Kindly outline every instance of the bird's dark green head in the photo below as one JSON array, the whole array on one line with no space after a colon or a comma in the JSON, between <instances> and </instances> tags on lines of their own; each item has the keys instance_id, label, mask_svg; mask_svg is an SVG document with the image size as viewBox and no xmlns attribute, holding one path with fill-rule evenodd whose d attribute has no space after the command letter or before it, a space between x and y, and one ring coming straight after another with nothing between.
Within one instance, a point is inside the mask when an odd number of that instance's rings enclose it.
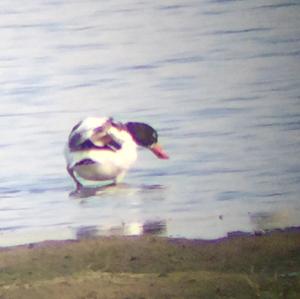
<instances>
[{"instance_id":1,"label":"bird's dark green head","mask_svg":"<svg viewBox=\"0 0 300 299\"><path fill-rule=\"evenodd\" d=\"M131 135L135 142L139 145L145 147L149 147L152 145L157 143L158 139L158 135L157 131L147 124L138 122L127 122L126 125L128 131Z\"/></svg>"},{"instance_id":2,"label":"bird's dark green head","mask_svg":"<svg viewBox=\"0 0 300 299\"><path fill-rule=\"evenodd\" d=\"M141 146L148 148L151 151L160 159L169 159L168 155L158 143L158 135L157 131L147 124L138 122L129 122L125 124L127 131L128 131L136 143Z\"/></svg>"}]
</instances>

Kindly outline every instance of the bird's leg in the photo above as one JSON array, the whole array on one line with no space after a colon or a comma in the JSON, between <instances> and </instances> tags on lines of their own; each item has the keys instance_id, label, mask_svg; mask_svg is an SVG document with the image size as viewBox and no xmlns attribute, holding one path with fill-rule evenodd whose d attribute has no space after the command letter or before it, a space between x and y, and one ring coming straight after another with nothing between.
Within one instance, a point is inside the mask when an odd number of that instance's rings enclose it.
<instances>
[{"instance_id":1,"label":"bird's leg","mask_svg":"<svg viewBox=\"0 0 300 299\"><path fill-rule=\"evenodd\" d=\"M67 169L67 170L69 174L72 178L74 181L76 185L76 192L81 191L79 190L83 187L82 185L79 181L74 174L74 173L73 169L68 166Z\"/></svg>"}]
</instances>

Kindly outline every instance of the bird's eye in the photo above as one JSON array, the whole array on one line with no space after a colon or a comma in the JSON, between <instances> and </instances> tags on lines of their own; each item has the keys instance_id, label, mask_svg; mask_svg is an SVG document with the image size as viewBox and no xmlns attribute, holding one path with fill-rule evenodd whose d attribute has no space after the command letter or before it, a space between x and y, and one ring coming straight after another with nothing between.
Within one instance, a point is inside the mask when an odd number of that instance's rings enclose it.
<instances>
[{"instance_id":1,"label":"bird's eye","mask_svg":"<svg viewBox=\"0 0 300 299\"><path fill-rule=\"evenodd\" d=\"M155 140L157 140L158 136L158 134L154 131L152 134L152 138Z\"/></svg>"}]
</instances>

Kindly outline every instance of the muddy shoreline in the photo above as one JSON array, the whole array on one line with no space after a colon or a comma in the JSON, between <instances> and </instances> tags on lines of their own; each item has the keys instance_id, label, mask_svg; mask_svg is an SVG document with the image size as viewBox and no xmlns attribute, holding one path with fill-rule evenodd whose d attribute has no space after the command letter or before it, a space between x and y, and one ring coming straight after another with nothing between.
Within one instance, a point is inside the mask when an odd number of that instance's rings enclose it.
<instances>
[{"instance_id":1,"label":"muddy shoreline","mask_svg":"<svg viewBox=\"0 0 300 299\"><path fill-rule=\"evenodd\" d=\"M0 299L16 298L70 298L75 299L94 298L299 298L300 292L300 227L277 230L252 235L235 232L225 238L210 240L173 239L148 235L139 237L103 237L61 241L49 241L0 249Z\"/></svg>"}]
</instances>

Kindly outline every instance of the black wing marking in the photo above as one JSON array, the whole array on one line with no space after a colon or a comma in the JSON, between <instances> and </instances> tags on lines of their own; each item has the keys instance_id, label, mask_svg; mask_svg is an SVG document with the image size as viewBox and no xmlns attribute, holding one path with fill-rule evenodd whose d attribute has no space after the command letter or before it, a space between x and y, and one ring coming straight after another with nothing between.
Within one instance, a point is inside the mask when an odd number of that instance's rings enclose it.
<instances>
[{"instance_id":1,"label":"black wing marking","mask_svg":"<svg viewBox=\"0 0 300 299\"><path fill-rule=\"evenodd\" d=\"M68 147L69 145L70 150L78 150L80 147L80 140L82 139L82 135L79 133L75 133L75 132L81 125L83 121L80 121L73 127L70 133L69 138Z\"/></svg>"},{"instance_id":2,"label":"black wing marking","mask_svg":"<svg viewBox=\"0 0 300 299\"><path fill-rule=\"evenodd\" d=\"M116 141L112 139L107 145L108 146L115 150L116 152L116 150L120 150L122 148L122 144L121 144Z\"/></svg>"},{"instance_id":3,"label":"black wing marking","mask_svg":"<svg viewBox=\"0 0 300 299\"><path fill-rule=\"evenodd\" d=\"M78 144L77 139L81 137L75 136L80 134L75 134L71 139L69 142L69 147L71 151L90 150L94 149L101 150L107 150L116 151L121 149L122 147L123 146L119 143L113 140L112 140L108 143L106 145L100 146L95 145L92 141L88 139L82 143Z\"/></svg>"},{"instance_id":4,"label":"black wing marking","mask_svg":"<svg viewBox=\"0 0 300 299\"><path fill-rule=\"evenodd\" d=\"M121 130L121 123L114 123L112 118L109 118L103 125L90 130L94 131L89 139L85 134L89 131L82 131L76 132L82 124L82 121L75 125L71 131L69 138L68 146L71 151L75 151L86 150L97 149L101 150L102 149L116 151L122 148L122 144L114 139L112 135L106 134L108 130L111 126L117 127ZM105 134L111 137L111 139L108 143L101 145L97 145L94 143L97 141L92 139L97 135L98 138L104 137ZM123 124L122 127L123 129Z\"/></svg>"},{"instance_id":5,"label":"black wing marking","mask_svg":"<svg viewBox=\"0 0 300 299\"><path fill-rule=\"evenodd\" d=\"M72 150L80 150L82 145L83 144L80 144L81 137L82 137L80 133L76 133L72 136L70 136L68 145L71 151Z\"/></svg>"},{"instance_id":6,"label":"black wing marking","mask_svg":"<svg viewBox=\"0 0 300 299\"><path fill-rule=\"evenodd\" d=\"M80 122L75 125L72 129L70 135L81 126L82 122L81 120Z\"/></svg>"},{"instance_id":7,"label":"black wing marking","mask_svg":"<svg viewBox=\"0 0 300 299\"><path fill-rule=\"evenodd\" d=\"M91 159L88 158L86 159L81 160L74 165L74 167L84 165L89 165L97 163L97 162Z\"/></svg>"}]
</instances>

